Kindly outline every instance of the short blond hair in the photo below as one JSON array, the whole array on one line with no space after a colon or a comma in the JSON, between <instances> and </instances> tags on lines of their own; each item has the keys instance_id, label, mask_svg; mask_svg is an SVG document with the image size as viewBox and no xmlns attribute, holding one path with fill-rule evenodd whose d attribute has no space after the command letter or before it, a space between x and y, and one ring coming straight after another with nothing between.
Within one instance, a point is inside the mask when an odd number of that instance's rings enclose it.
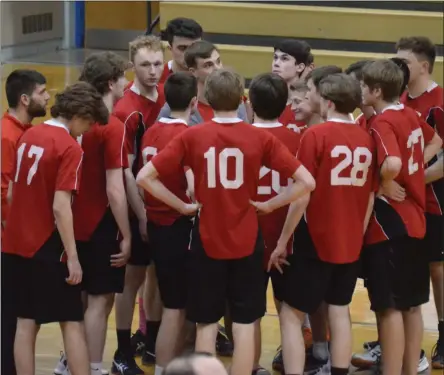
<instances>
[{"instance_id":1,"label":"short blond hair","mask_svg":"<svg viewBox=\"0 0 444 375\"><path fill-rule=\"evenodd\" d=\"M399 98L404 79L404 74L400 67L391 60L387 59L379 60L366 64L363 69L362 74L363 82L372 90L380 88L382 92L382 98L384 101L391 102L395 101Z\"/></svg>"},{"instance_id":2,"label":"short blond hair","mask_svg":"<svg viewBox=\"0 0 444 375\"><path fill-rule=\"evenodd\" d=\"M330 74L319 82L319 92L321 97L334 103L336 111L342 114L347 114L353 112L361 103L362 95L359 81L344 73Z\"/></svg>"},{"instance_id":3,"label":"short blond hair","mask_svg":"<svg viewBox=\"0 0 444 375\"><path fill-rule=\"evenodd\" d=\"M244 94L244 89L243 78L237 73L229 69L221 69L212 72L207 78L205 84L205 97L212 108L216 111L233 111L238 109Z\"/></svg>"},{"instance_id":4,"label":"short blond hair","mask_svg":"<svg viewBox=\"0 0 444 375\"><path fill-rule=\"evenodd\" d=\"M129 58L131 62L134 62L134 58L138 51L143 48L146 48L155 52L160 51L164 53L165 49L160 38L156 36L152 35L142 35L137 37L129 43Z\"/></svg>"}]
</instances>

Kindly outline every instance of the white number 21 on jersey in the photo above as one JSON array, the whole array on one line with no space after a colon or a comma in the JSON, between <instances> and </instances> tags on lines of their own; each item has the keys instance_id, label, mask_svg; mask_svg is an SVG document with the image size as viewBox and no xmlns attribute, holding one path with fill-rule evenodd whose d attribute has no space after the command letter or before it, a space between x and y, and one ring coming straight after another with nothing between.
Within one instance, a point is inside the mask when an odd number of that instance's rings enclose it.
<instances>
[{"instance_id":1,"label":"white number 21 on jersey","mask_svg":"<svg viewBox=\"0 0 444 375\"><path fill-rule=\"evenodd\" d=\"M343 159L336 167L331 170L331 186L363 186L367 179L368 171L372 161L372 153L366 147L358 147L352 151L350 148L344 145L339 145L334 147L331 153L331 157L334 158L343 157ZM351 165L352 167L351 172L349 177L340 177L341 172ZM361 172L361 176L357 177L359 172ZM364 158L363 162L360 158Z\"/></svg>"},{"instance_id":2,"label":"white number 21 on jersey","mask_svg":"<svg viewBox=\"0 0 444 375\"><path fill-rule=\"evenodd\" d=\"M244 156L241 150L237 148L225 148L218 154L219 180L222 186L226 189L237 189L244 183L244 174L243 170L244 166ZM210 147L204 155L204 156L207 161L207 180L208 188L216 188L216 151L215 147ZM229 179L227 167L229 158L235 158L235 179Z\"/></svg>"},{"instance_id":3,"label":"white number 21 on jersey","mask_svg":"<svg viewBox=\"0 0 444 375\"><path fill-rule=\"evenodd\" d=\"M27 156L29 158L35 157L34 162L28 172L27 179L27 185L31 184L33 178L37 171L39 163L44 153L44 149L35 145L31 145L28 151ZM17 165L16 174L14 180L15 183L17 183L24 152L27 145L28 144L24 143L17 149Z\"/></svg>"}]
</instances>

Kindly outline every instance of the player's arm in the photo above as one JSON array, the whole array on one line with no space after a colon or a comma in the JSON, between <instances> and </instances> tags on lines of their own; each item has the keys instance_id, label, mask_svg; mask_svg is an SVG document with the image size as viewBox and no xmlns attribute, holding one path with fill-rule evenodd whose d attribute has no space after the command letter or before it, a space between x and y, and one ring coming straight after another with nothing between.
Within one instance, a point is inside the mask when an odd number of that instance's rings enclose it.
<instances>
[{"instance_id":1,"label":"player's arm","mask_svg":"<svg viewBox=\"0 0 444 375\"><path fill-rule=\"evenodd\" d=\"M8 212L11 201L12 195L12 183L13 175L15 167L15 163L16 153L14 144L8 139L2 137L1 148L1 216L2 226L5 226Z\"/></svg>"},{"instance_id":2,"label":"player's arm","mask_svg":"<svg viewBox=\"0 0 444 375\"><path fill-rule=\"evenodd\" d=\"M365 234L366 231L372 214L374 205L375 194L373 191L370 195L366 213L364 223L363 233Z\"/></svg>"},{"instance_id":3,"label":"player's arm","mask_svg":"<svg viewBox=\"0 0 444 375\"><path fill-rule=\"evenodd\" d=\"M437 155L441 149L443 144L443 141L439 135L435 132L434 133L432 139L427 143L425 144L424 153L424 162L427 163Z\"/></svg>"},{"instance_id":4,"label":"player's arm","mask_svg":"<svg viewBox=\"0 0 444 375\"><path fill-rule=\"evenodd\" d=\"M375 121L374 125L372 127L372 133L377 149L377 159L380 170L381 183L395 179L401 171L402 165L401 153L400 152L396 137L391 128L391 125Z\"/></svg>"},{"instance_id":5,"label":"player's arm","mask_svg":"<svg viewBox=\"0 0 444 375\"><path fill-rule=\"evenodd\" d=\"M425 170L425 176L426 184L428 184L441 179L444 178L444 154L442 151L438 156L438 157L437 161Z\"/></svg>"},{"instance_id":6,"label":"player's arm","mask_svg":"<svg viewBox=\"0 0 444 375\"><path fill-rule=\"evenodd\" d=\"M186 167L185 170L185 175L187 182L187 193L191 200L194 201L195 201L195 183L194 174L190 167Z\"/></svg>"}]
</instances>

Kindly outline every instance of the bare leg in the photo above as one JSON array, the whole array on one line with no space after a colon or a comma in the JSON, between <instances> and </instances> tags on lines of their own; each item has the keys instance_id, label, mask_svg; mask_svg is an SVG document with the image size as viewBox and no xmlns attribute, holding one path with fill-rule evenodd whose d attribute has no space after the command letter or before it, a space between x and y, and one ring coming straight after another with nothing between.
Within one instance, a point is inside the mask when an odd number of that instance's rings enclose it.
<instances>
[{"instance_id":1,"label":"bare leg","mask_svg":"<svg viewBox=\"0 0 444 375\"><path fill-rule=\"evenodd\" d=\"M35 375L35 346L37 334L39 329L34 320L18 318L14 346L14 353L17 375Z\"/></svg>"},{"instance_id":2,"label":"bare leg","mask_svg":"<svg viewBox=\"0 0 444 375\"><path fill-rule=\"evenodd\" d=\"M402 312L393 309L389 309L379 314L380 320L380 337L382 353L382 363L383 375L401 375L405 345L405 341L403 319ZM419 354L419 348L418 351L415 355L415 359ZM418 363L418 359L416 361L415 367Z\"/></svg>"},{"instance_id":3,"label":"bare leg","mask_svg":"<svg viewBox=\"0 0 444 375\"><path fill-rule=\"evenodd\" d=\"M255 331L255 323L245 324L233 323L234 350L230 375L238 375L251 374L253 370L255 351L254 339Z\"/></svg>"},{"instance_id":4,"label":"bare leg","mask_svg":"<svg viewBox=\"0 0 444 375\"><path fill-rule=\"evenodd\" d=\"M185 311L177 309L169 309L165 308L163 311L162 319L155 347L156 357L156 365L159 366L164 367L173 359L180 354L183 348L185 336L184 337L185 331L184 329L185 325Z\"/></svg>"},{"instance_id":5,"label":"bare leg","mask_svg":"<svg viewBox=\"0 0 444 375\"><path fill-rule=\"evenodd\" d=\"M261 343L262 339L261 330L261 319L259 319L254 323L255 325L254 334L255 346L254 344L255 349L254 364L254 368L258 368L260 363L262 347Z\"/></svg>"},{"instance_id":6,"label":"bare leg","mask_svg":"<svg viewBox=\"0 0 444 375\"><path fill-rule=\"evenodd\" d=\"M444 262L434 262L430 264L431 279L432 281L435 304L439 321L444 321Z\"/></svg>"},{"instance_id":7,"label":"bare leg","mask_svg":"<svg viewBox=\"0 0 444 375\"><path fill-rule=\"evenodd\" d=\"M417 375L418 365L420 357L421 345L423 334L423 320L420 306L419 307L411 308L410 310L402 313L404 323L405 345L403 364L403 375Z\"/></svg>"},{"instance_id":8,"label":"bare leg","mask_svg":"<svg viewBox=\"0 0 444 375\"><path fill-rule=\"evenodd\" d=\"M217 323L210 324L197 324L195 351L202 352L207 352L215 355L216 349L216 340L218 329Z\"/></svg>"},{"instance_id":9,"label":"bare leg","mask_svg":"<svg viewBox=\"0 0 444 375\"><path fill-rule=\"evenodd\" d=\"M89 362L84 326L82 322L66 322L60 324L62 332L65 350L67 354L69 370L72 375L84 375L90 373L90 360Z\"/></svg>"},{"instance_id":10,"label":"bare leg","mask_svg":"<svg viewBox=\"0 0 444 375\"><path fill-rule=\"evenodd\" d=\"M351 320L349 310L349 306L340 306L328 305L328 315L331 334L331 357L332 367L341 368L349 368L352 354L352 333Z\"/></svg>"}]
</instances>

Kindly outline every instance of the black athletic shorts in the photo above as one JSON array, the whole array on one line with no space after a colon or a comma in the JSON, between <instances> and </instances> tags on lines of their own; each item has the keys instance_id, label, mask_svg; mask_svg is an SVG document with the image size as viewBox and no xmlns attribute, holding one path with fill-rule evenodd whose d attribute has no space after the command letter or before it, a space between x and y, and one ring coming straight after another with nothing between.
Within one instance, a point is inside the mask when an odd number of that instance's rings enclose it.
<instances>
[{"instance_id":1,"label":"black athletic shorts","mask_svg":"<svg viewBox=\"0 0 444 375\"><path fill-rule=\"evenodd\" d=\"M371 245L365 247L362 258L364 271L366 278L366 283L372 310L378 312L390 309L394 309L404 311L424 304L429 301L430 288L430 275L427 249L424 248L422 240L416 239L405 236L400 238L387 241Z\"/></svg>"},{"instance_id":2,"label":"black athletic shorts","mask_svg":"<svg viewBox=\"0 0 444 375\"><path fill-rule=\"evenodd\" d=\"M266 294L268 287L270 279L271 281L274 298L279 301L281 302L283 299L284 285L285 287L284 279L284 275L279 272L276 268L271 268L270 272L264 271L264 276L265 292ZM284 272L286 268L284 266Z\"/></svg>"},{"instance_id":3,"label":"black athletic shorts","mask_svg":"<svg viewBox=\"0 0 444 375\"><path fill-rule=\"evenodd\" d=\"M263 269L264 245L262 237L258 232L256 244L252 254L244 258L225 260L210 258L206 253L203 247L199 233L198 219L196 218L192 232L191 247L188 272L189 278L187 308L187 319L193 322L205 324L217 323L224 315L227 303L230 313L233 322L243 324L252 323L263 316L265 312L265 287Z\"/></svg>"},{"instance_id":4,"label":"black athletic shorts","mask_svg":"<svg viewBox=\"0 0 444 375\"><path fill-rule=\"evenodd\" d=\"M12 271L16 276L16 288L17 294L16 298L17 316L20 318L34 320L38 325L55 322L74 322L83 321L83 305L81 297L81 285L70 285L65 281L69 276L68 268L66 263L49 261L35 256L34 258L24 258L20 257L14 265ZM55 253L60 250L61 242L58 232L56 230L38 252L42 253Z\"/></svg>"},{"instance_id":5,"label":"black athletic shorts","mask_svg":"<svg viewBox=\"0 0 444 375\"><path fill-rule=\"evenodd\" d=\"M444 215L435 215L426 213L426 234L423 241L423 245L424 249L429 255L429 262L444 262Z\"/></svg>"},{"instance_id":6,"label":"black athletic shorts","mask_svg":"<svg viewBox=\"0 0 444 375\"><path fill-rule=\"evenodd\" d=\"M111 266L111 256L120 252L120 243L118 226L110 209L108 209L88 242L77 241L77 248L83 273L82 290L91 295L101 295L118 293L122 293L124 288L125 274L125 267L116 268Z\"/></svg>"},{"instance_id":7,"label":"black athletic shorts","mask_svg":"<svg viewBox=\"0 0 444 375\"><path fill-rule=\"evenodd\" d=\"M159 290L162 301L165 308L174 309L185 309L187 298L187 270L189 254L189 247L191 231L193 225L190 217L182 216L169 226L157 225L148 221L148 233L150 241L150 247L158 281Z\"/></svg>"},{"instance_id":8,"label":"black athletic shorts","mask_svg":"<svg viewBox=\"0 0 444 375\"><path fill-rule=\"evenodd\" d=\"M139 222L136 216L132 215L130 218L130 223L132 240L131 247L131 255L128 264L135 266L141 266L145 267L150 265L151 261L151 254L150 247L149 243L143 241L140 234L139 227Z\"/></svg>"}]
</instances>

